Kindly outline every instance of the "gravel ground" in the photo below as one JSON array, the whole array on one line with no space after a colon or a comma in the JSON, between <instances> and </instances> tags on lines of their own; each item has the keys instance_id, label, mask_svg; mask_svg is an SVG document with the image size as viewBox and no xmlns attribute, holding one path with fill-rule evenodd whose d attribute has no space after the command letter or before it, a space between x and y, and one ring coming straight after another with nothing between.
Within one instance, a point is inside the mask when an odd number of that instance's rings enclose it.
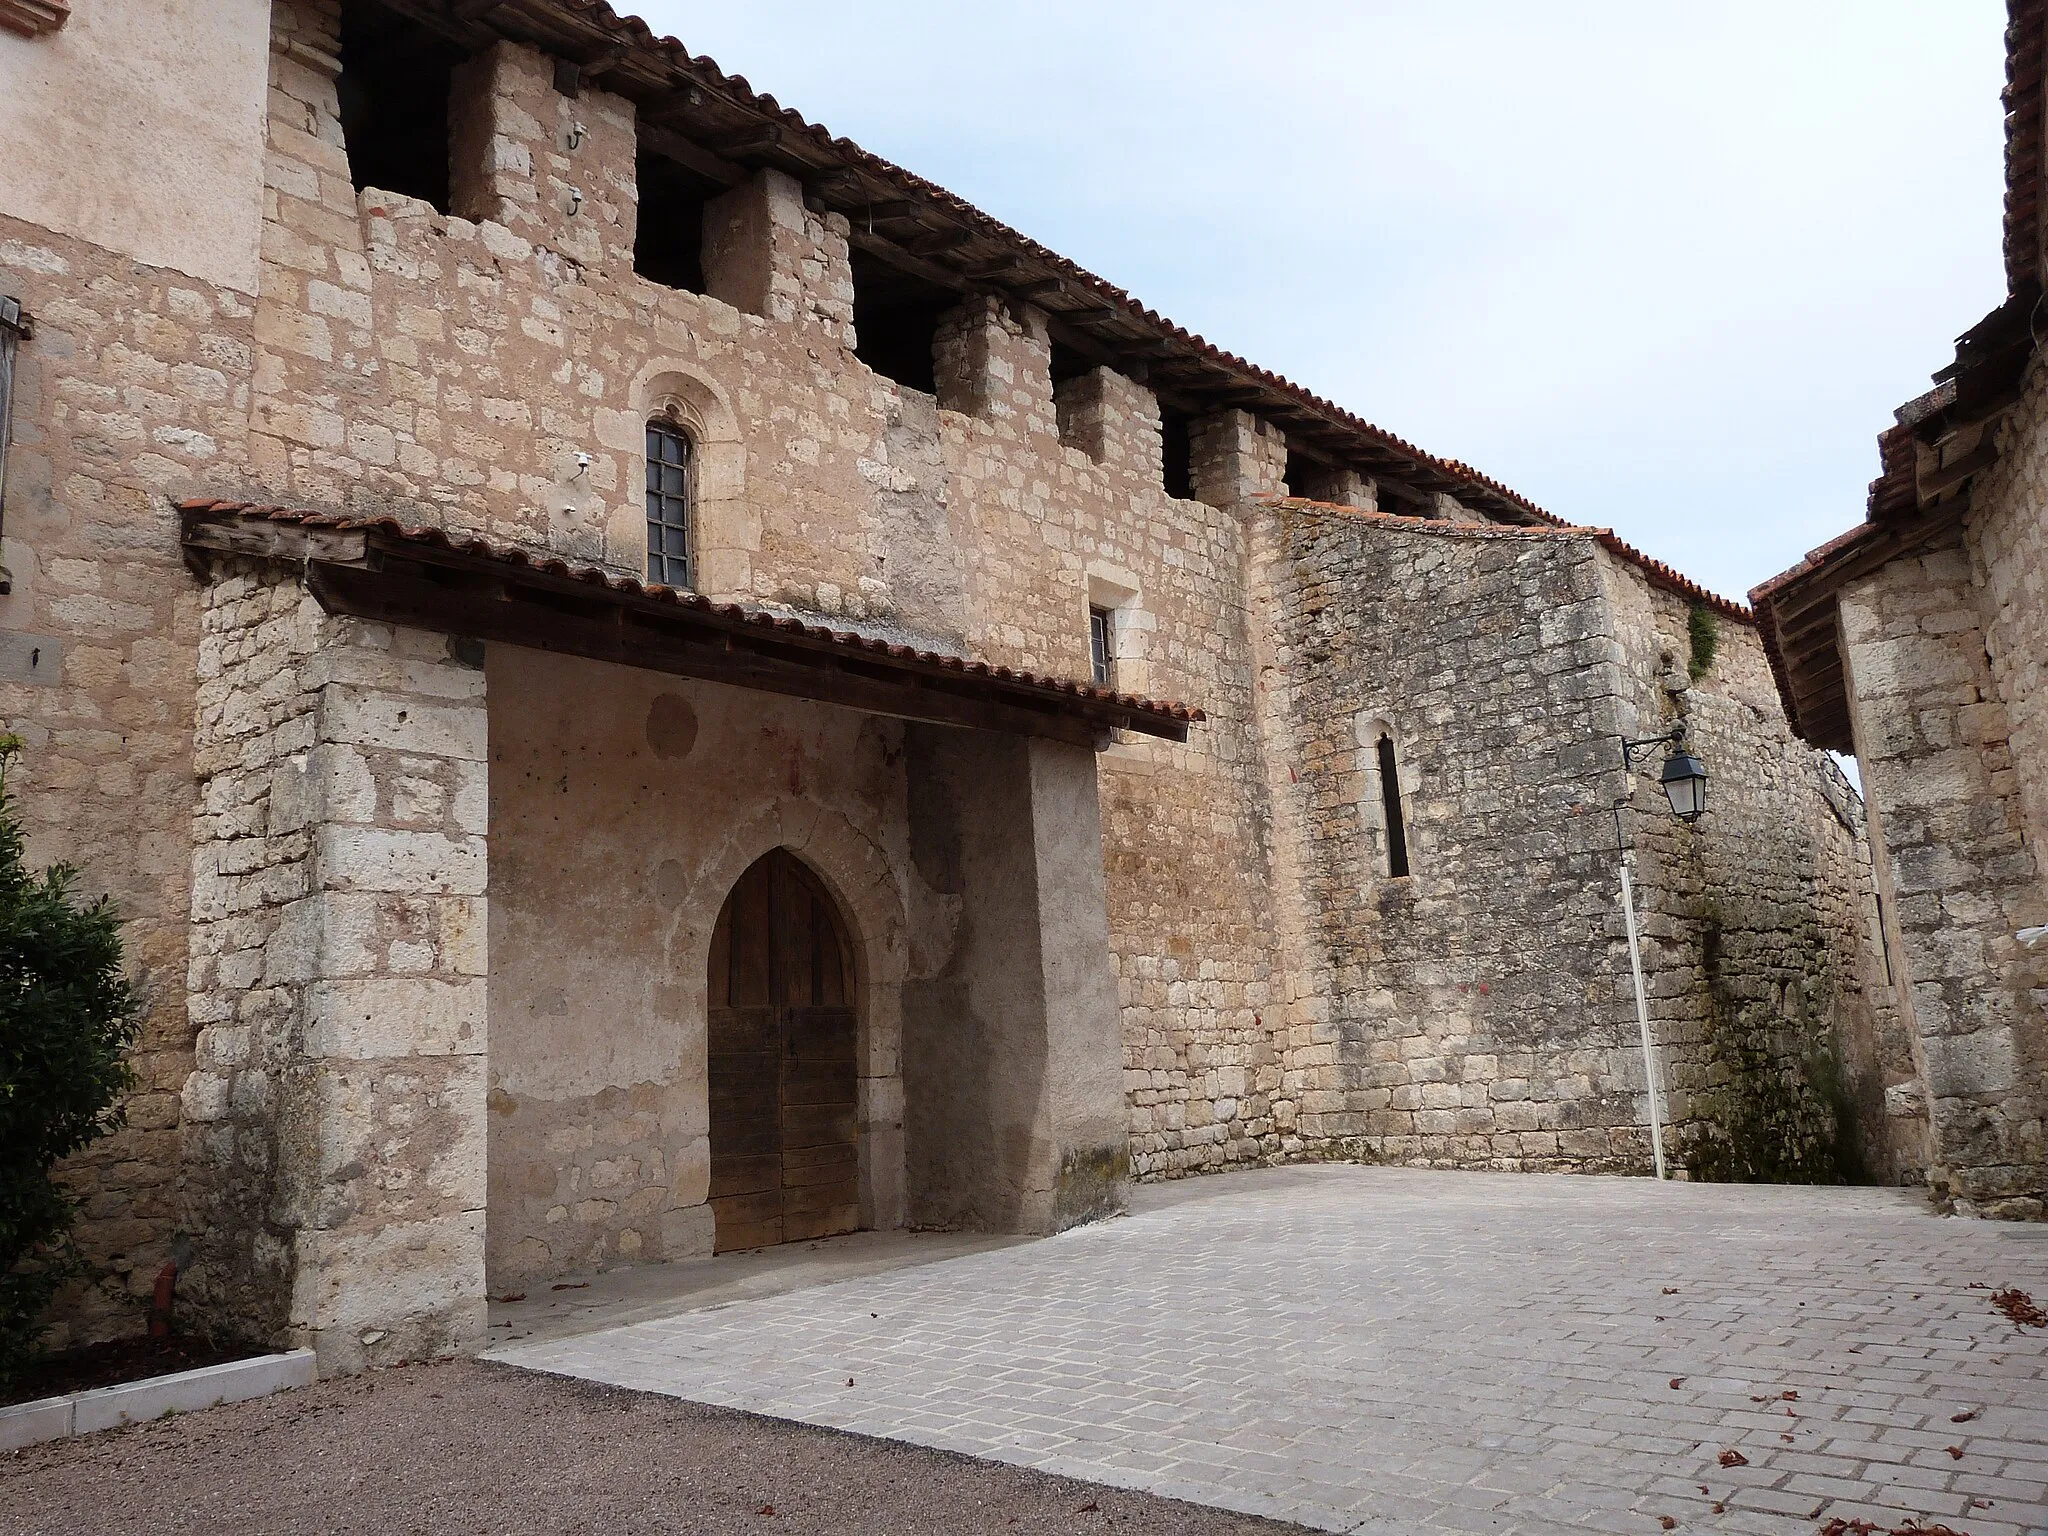
<instances>
[{"instance_id":1,"label":"gravel ground","mask_svg":"<svg viewBox=\"0 0 2048 1536\"><path fill-rule=\"evenodd\" d=\"M667 1532L859 1533L1172 1533L1176 1536L1285 1536L1300 1528L924 1449L482 1363L456 1361L335 1380L267 1399L0 1455L0 1526L24 1536L176 1532L399 1533Z\"/></svg>"}]
</instances>

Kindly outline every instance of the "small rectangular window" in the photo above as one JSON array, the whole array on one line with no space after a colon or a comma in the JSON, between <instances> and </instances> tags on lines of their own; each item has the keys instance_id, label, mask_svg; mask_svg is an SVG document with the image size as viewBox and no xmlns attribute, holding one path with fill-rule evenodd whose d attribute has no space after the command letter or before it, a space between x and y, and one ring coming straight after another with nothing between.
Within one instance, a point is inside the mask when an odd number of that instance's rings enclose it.
<instances>
[{"instance_id":1,"label":"small rectangular window","mask_svg":"<svg viewBox=\"0 0 2048 1536\"><path fill-rule=\"evenodd\" d=\"M1390 736L1382 734L1377 743L1378 763L1386 826L1388 873L1391 878L1407 877L1410 870L1395 749Z\"/></svg>"},{"instance_id":2,"label":"small rectangular window","mask_svg":"<svg viewBox=\"0 0 2048 1536\"><path fill-rule=\"evenodd\" d=\"M690 172L672 160L642 148L636 160L639 198L633 268L639 275L664 286L699 293L705 290L702 249L705 203L716 193Z\"/></svg>"},{"instance_id":3,"label":"small rectangular window","mask_svg":"<svg viewBox=\"0 0 2048 1536\"><path fill-rule=\"evenodd\" d=\"M1114 633L1112 613L1107 609L1091 605L1089 612L1089 623L1093 682L1100 687L1114 687L1115 661L1113 645Z\"/></svg>"},{"instance_id":4,"label":"small rectangular window","mask_svg":"<svg viewBox=\"0 0 2048 1536\"><path fill-rule=\"evenodd\" d=\"M425 201L444 214L450 211L450 148L449 115L454 67L464 59L463 51L423 24L371 0L346 0L340 15L340 75L337 81L337 103L352 182L358 191L371 187Z\"/></svg>"},{"instance_id":5,"label":"small rectangular window","mask_svg":"<svg viewBox=\"0 0 2048 1536\"><path fill-rule=\"evenodd\" d=\"M1192 419L1183 412L1161 406L1163 488L1168 497L1184 500L1192 499Z\"/></svg>"},{"instance_id":6,"label":"small rectangular window","mask_svg":"<svg viewBox=\"0 0 2048 1536\"><path fill-rule=\"evenodd\" d=\"M684 590L691 587L690 511L691 491L691 439L679 428L665 421L650 421L646 428L646 517L648 533L648 581Z\"/></svg>"}]
</instances>

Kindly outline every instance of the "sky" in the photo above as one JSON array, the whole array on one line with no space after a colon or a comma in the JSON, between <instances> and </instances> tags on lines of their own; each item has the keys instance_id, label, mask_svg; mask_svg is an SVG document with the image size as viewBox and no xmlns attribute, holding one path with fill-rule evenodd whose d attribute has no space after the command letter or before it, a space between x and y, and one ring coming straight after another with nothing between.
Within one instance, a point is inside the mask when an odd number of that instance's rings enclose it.
<instances>
[{"instance_id":1,"label":"sky","mask_svg":"<svg viewBox=\"0 0 2048 1536\"><path fill-rule=\"evenodd\" d=\"M984 3L640 0L647 22L832 131L941 184L1204 336L1443 456L1464 460L1572 522L1608 527L1713 589L1735 597L1862 518L1878 432L1952 354L1954 337L2000 302L2002 6L1997 0L1724 0L1713 6L1560 0L1270 0L1265 4L1117 0Z\"/></svg>"}]
</instances>

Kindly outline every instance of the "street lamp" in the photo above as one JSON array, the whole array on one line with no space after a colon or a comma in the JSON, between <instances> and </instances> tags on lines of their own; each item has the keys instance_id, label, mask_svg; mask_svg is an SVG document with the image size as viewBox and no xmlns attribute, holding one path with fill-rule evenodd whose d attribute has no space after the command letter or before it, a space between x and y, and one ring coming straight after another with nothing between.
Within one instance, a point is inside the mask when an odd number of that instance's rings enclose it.
<instances>
[{"instance_id":1,"label":"street lamp","mask_svg":"<svg viewBox=\"0 0 2048 1536\"><path fill-rule=\"evenodd\" d=\"M1621 821L1621 809L1629 801L1627 796L1613 807L1620 862L1621 892L1629 947L1637 1015L1646 1074L1656 1176L1661 1180L1668 1177L1663 1141L1662 1089L1650 1027L1633 898L1632 850ZM1661 744L1671 746L1658 779L1675 817L1686 824L1696 823L1706 807L1707 770L1702 762L1685 749L1686 722L1681 718L1669 731L1653 737L1622 741L1625 772L1633 772L1636 752Z\"/></svg>"},{"instance_id":2,"label":"street lamp","mask_svg":"<svg viewBox=\"0 0 2048 1536\"><path fill-rule=\"evenodd\" d=\"M1697 821L1706 809L1707 772L1701 761L1682 748L1682 724L1660 774L1660 782L1675 816L1681 821L1689 824Z\"/></svg>"}]
</instances>

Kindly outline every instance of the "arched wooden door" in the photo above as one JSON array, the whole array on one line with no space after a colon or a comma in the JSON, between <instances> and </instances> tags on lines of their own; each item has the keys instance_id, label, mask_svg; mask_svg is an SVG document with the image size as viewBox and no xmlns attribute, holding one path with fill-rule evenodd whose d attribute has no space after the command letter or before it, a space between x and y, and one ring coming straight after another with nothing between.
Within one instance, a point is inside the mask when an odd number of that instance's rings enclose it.
<instances>
[{"instance_id":1,"label":"arched wooden door","mask_svg":"<svg viewBox=\"0 0 2048 1536\"><path fill-rule=\"evenodd\" d=\"M857 1020L853 1007L853 954L835 904L809 869L779 848L752 864L729 893L714 930L709 963L708 1052L711 1178L716 1253L851 1231L858 1226Z\"/></svg>"}]
</instances>

